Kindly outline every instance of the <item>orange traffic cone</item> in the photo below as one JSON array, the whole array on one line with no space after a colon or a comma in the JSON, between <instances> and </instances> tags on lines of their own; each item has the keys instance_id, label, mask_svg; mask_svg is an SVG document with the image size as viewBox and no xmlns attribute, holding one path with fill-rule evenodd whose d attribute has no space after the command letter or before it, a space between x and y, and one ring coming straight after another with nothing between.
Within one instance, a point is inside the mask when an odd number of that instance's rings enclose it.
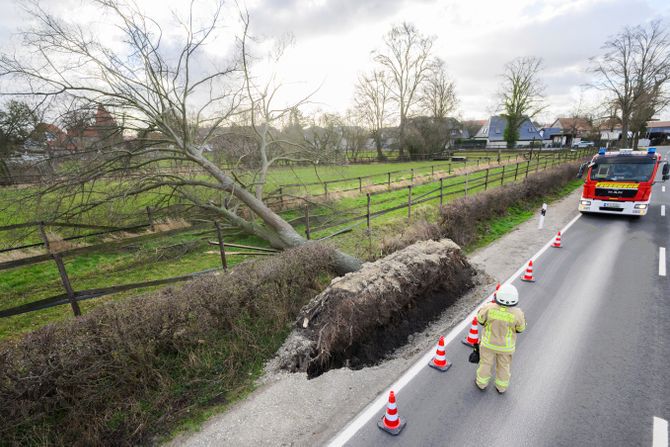
<instances>
[{"instance_id":1,"label":"orange traffic cone","mask_svg":"<svg viewBox=\"0 0 670 447\"><path fill-rule=\"evenodd\" d=\"M500 287L500 283L497 283L497 285L491 301L493 303L497 302L496 301L496 295L497 289L498 291Z\"/></svg>"},{"instance_id":2,"label":"orange traffic cone","mask_svg":"<svg viewBox=\"0 0 670 447\"><path fill-rule=\"evenodd\" d=\"M534 261L530 260L527 267L526 271L524 275L521 279L522 281L531 282L535 282L535 280L533 276L533 262Z\"/></svg>"},{"instance_id":3,"label":"orange traffic cone","mask_svg":"<svg viewBox=\"0 0 670 447\"><path fill-rule=\"evenodd\" d=\"M394 436L399 434L406 424L406 421L398 416L398 411L394 392L390 391L386 412L384 416L378 422L378 427L384 431Z\"/></svg>"},{"instance_id":4,"label":"orange traffic cone","mask_svg":"<svg viewBox=\"0 0 670 447\"><path fill-rule=\"evenodd\" d=\"M479 343L479 333L477 316L475 316L472 322L469 332L468 336L462 340L462 343L473 347Z\"/></svg>"},{"instance_id":5,"label":"orange traffic cone","mask_svg":"<svg viewBox=\"0 0 670 447\"><path fill-rule=\"evenodd\" d=\"M451 365L446 358L446 350L444 338L442 335L439 340L434 358L430 361L429 366L430 366L443 372L448 370Z\"/></svg>"},{"instance_id":6,"label":"orange traffic cone","mask_svg":"<svg viewBox=\"0 0 670 447\"><path fill-rule=\"evenodd\" d=\"M555 238L555 240L552 245L552 247L559 248L561 248L561 233L559 230Z\"/></svg>"}]
</instances>

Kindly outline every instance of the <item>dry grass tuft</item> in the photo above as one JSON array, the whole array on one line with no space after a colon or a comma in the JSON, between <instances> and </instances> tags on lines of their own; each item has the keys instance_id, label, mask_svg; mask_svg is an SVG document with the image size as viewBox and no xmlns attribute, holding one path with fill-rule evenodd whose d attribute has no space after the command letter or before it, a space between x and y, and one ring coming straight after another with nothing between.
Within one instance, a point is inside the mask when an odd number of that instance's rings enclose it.
<instances>
[{"instance_id":1,"label":"dry grass tuft","mask_svg":"<svg viewBox=\"0 0 670 447\"><path fill-rule=\"evenodd\" d=\"M190 227L192 225L183 218L178 218L174 219L170 218L165 219L154 223L154 232L161 232Z\"/></svg>"},{"instance_id":2,"label":"dry grass tuft","mask_svg":"<svg viewBox=\"0 0 670 447\"><path fill-rule=\"evenodd\" d=\"M48 231L46 235L49 242L50 251L56 253L87 245L81 242L73 242L64 240L59 234L54 232Z\"/></svg>"}]
</instances>

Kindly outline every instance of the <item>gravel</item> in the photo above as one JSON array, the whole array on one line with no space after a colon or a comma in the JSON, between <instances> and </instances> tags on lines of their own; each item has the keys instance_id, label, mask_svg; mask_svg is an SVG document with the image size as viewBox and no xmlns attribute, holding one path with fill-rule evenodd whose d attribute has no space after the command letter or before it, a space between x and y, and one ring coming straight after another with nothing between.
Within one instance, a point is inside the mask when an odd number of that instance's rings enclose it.
<instances>
[{"instance_id":1,"label":"gravel","mask_svg":"<svg viewBox=\"0 0 670 447\"><path fill-rule=\"evenodd\" d=\"M233 406L224 413L214 416L196 433L185 433L168 443L169 447L184 446L248 446L252 445L293 446L323 445L330 439L370 402L434 345L439 334L445 334L478 305L485 296L492 292L496 282L507 279L577 214L576 208L581 191L577 190L565 198L549 205L542 231L538 227L539 209L537 216L522 224L499 240L468 255L469 260L479 271L475 278L476 286L423 331L409 336L407 345L395 351L391 358L378 365L358 370L343 369L331 370L309 381L305 374L295 374L279 371L273 362L268 363L265 375L259 380L257 389L246 399Z\"/></svg>"}]
</instances>

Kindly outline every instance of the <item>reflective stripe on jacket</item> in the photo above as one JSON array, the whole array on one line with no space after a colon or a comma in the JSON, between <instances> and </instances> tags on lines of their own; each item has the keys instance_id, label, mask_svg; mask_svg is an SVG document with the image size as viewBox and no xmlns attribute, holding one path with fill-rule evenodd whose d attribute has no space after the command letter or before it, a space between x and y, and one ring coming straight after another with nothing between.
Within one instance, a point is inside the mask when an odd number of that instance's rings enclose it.
<instances>
[{"instance_id":1,"label":"reflective stripe on jacket","mask_svg":"<svg viewBox=\"0 0 670 447\"><path fill-rule=\"evenodd\" d=\"M514 307L508 307L502 306L496 303L486 303L478 312L478 322L484 326L483 335L481 341L481 346L498 352L511 353L515 352L516 334L524 331L526 327L525 317L521 309Z\"/></svg>"}]
</instances>

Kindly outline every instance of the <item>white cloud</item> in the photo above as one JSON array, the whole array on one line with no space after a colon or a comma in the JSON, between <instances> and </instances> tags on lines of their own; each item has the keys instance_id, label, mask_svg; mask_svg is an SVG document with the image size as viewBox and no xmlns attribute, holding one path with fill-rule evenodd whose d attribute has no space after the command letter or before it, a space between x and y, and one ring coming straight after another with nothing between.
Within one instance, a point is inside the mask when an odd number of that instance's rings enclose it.
<instances>
[{"instance_id":1,"label":"white cloud","mask_svg":"<svg viewBox=\"0 0 670 447\"><path fill-rule=\"evenodd\" d=\"M289 103L320 87L313 99L322 107L342 112L349 106L357 73L372 68L370 52L381 46L383 34L394 24L405 20L413 23L425 34L436 36L435 54L443 58L456 82L463 116L484 118L493 104L503 64L517 56L530 55L543 57L545 63L544 78L551 112L555 114L569 113L582 94L581 86L589 81L588 58L597 54L606 38L627 25L636 25L658 17L670 18L670 3L663 0L473 0L467 1L427 0L421 1L396 0L247 0L253 33L258 36L272 38L291 31L297 41L274 70L285 84L282 96ZM0 46L5 46L10 31L22 25L22 16L13 14L16 9L10 0L0 0L0 8L7 12L0 17ZM169 18L170 10L185 3L177 0L169 0L167 8L161 0L137 0L140 5L163 19ZM218 45L229 42L238 24L236 13L227 11L228 26L211 50L211 54L217 54ZM82 8L79 0L67 0L70 10L77 10L77 19L94 24L101 19L93 11ZM63 1L50 0L44 3L61 7ZM265 65L265 73L272 70Z\"/></svg>"}]
</instances>

